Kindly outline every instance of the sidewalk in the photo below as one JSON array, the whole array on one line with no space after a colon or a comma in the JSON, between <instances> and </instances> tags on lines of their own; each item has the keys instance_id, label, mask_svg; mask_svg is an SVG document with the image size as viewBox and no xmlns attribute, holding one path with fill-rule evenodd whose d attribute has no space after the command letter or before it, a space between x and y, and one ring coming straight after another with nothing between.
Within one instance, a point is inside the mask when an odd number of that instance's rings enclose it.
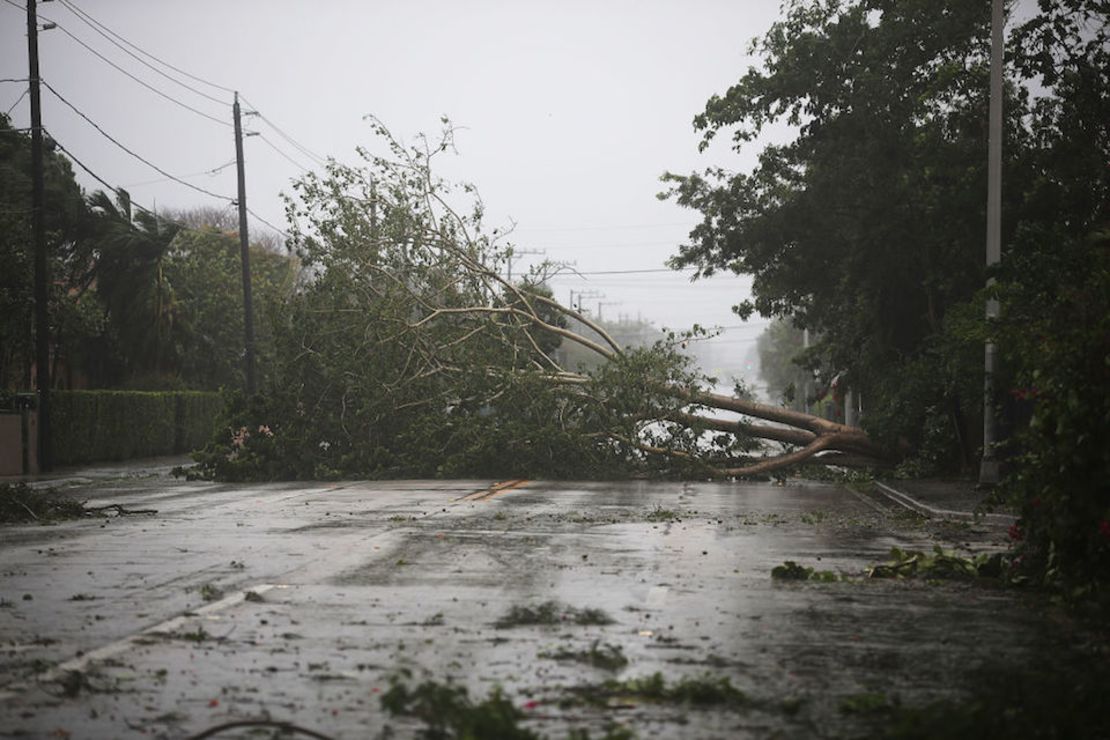
<instances>
[{"instance_id":1,"label":"sidewalk","mask_svg":"<svg viewBox=\"0 0 1110 740\"><path fill-rule=\"evenodd\" d=\"M930 518L960 521L978 521L1009 526L1018 520L1015 512L1005 505L995 506L988 512L983 507L990 491L978 488L976 481L964 479L921 479L917 480L875 480L875 490L897 504Z\"/></svg>"},{"instance_id":2,"label":"sidewalk","mask_svg":"<svg viewBox=\"0 0 1110 740\"><path fill-rule=\"evenodd\" d=\"M61 467L51 472L27 475L0 476L0 483L14 483L23 482L32 488L57 488L84 484L99 481L132 478L166 477L174 467L191 465L193 461L188 455L176 455L150 458L143 458L124 461L109 461L76 466Z\"/></svg>"}]
</instances>

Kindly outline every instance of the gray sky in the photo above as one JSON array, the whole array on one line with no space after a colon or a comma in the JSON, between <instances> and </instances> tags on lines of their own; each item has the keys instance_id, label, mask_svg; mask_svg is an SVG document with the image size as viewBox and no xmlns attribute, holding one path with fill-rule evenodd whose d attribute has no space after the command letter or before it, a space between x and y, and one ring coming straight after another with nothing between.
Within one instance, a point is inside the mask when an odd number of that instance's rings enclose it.
<instances>
[{"instance_id":1,"label":"gray sky","mask_svg":"<svg viewBox=\"0 0 1110 740\"><path fill-rule=\"evenodd\" d=\"M159 76L115 46L72 11L74 6L140 48L198 77L237 91L281 131L253 118L246 123L264 136L246 139L248 205L264 219L285 227L279 194L300 171L287 157L309 168L316 165L282 133L315 155L353 162L354 146L372 143L363 115L375 114L401 138L437 131L441 114L463 128L457 135L459 156L443 160L441 175L476 184L486 205L490 227L515 221L517 248L543 250L548 259L573 261L581 272L661 268L698 216L655 198L663 170L682 172L714 165L743 170L753 162L754 150L738 156L720 145L699 156L691 121L711 94L723 92L752 62L745 53L749 39L763 33L778 15L778 0L416 1L383 2L262 0L166 2L58 0L39 4L39 15L60 25L39 35L42 78L121 143L163 169L213 193L235 196L234 166L206 175L235 157L231 129L161 98L79 45L75 37L146 84L220 121L231 122L230 93L175 75L218 103ZM747 296L748 279L723 277L691 284L682 274L645 273L558 279L552 286L563 301L573 289L603 291L605 317L641 315L661 326L739 325L729 306ZM117 148L49 91L43 90L43 123L53 136L107 182L127 188L142 206L183 208L224 203L173 183ZM7 0L0 4L0 77L26 77L25 15ZM755 326L730 330L718 340L729 353L744 354L759 331ZM14 105L25 85L0 84L0 111ZM12 111L15 126L29 125L26 97ZM90 190L99 186L78 170L79 180Z\"/></svg>"}]
</instances>

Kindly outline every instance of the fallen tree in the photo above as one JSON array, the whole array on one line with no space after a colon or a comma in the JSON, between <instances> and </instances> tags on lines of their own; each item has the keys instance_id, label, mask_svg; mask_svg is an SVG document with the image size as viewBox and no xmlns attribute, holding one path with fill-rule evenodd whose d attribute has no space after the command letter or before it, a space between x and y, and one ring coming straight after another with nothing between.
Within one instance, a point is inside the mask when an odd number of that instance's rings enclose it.
<instances>
[{"instance_id":1,"label":"fallen tree","mask_svg":"<svg viewBox=\"0 0 1110 740\"><path fill-rule=\"evenodd\" d=\"M300 179L286 207L292 224L290 242L312 277L279 315L277 360L260 397L237 403L221 435L202 458L211 473L224 477L330 477L340 475L449 475L588 476L644 473L728 477L762 475L797 464L874 465L887 460L886 452L859 429L741 397L711 392L712 380L696 372L677 346L707 333L700 328L667 337L650 348L621 346L597 321L554 300L543 282L563 267L545 263L515 282L502 276L502 266L511 256L510 230L485 230L482 203L471 186L453 187L432 174L432 159L454 146L449 125L438 140L419 139L416 146L404 146L376 121L371 121L388 154L379 157L360 149L361 167L330 162L325 172ZM555 351L561 343L574 343L605 360L594 370L562 366ZM765 442L783 446L769 454Z\"/></svg>"}]
</instances>

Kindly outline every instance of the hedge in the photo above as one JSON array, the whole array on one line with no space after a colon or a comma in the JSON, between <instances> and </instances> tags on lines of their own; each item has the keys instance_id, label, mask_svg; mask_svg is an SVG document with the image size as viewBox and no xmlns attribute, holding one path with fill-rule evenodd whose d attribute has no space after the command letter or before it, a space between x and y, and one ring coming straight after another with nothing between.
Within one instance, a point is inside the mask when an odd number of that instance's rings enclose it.
<instances>
[{"instance_id":1,"label":"hedge","mask_svg":"<svg viewBox=\"0 0 1110 740\"><path fill-rule=\"evenodd\" d=\"M52 391L51 396L51 434L55 465L68 465L184 453L203 446L211 435L216 418L224 403L219 393L186 391L158 392L96 390L92 391Z\"/></svg>"}]
</instances>

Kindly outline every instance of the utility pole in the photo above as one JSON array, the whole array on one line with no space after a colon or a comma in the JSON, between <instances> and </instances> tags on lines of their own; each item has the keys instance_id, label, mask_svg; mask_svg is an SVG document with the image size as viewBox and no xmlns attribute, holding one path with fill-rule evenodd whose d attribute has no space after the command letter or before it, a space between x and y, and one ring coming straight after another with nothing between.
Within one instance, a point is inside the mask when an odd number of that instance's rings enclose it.
<instances>
[{"instance_id":1,"label":"utility pole","mask_svg":"<svg viewBox=\"0 0 1110 740\"><path fill-rule=\"evenodd\" d=\"M527 255L541 255L546 254L545 250L524 249L520 250L509 248L506 253L507 269L507 282L512 283L512 268L514 256Z\"/></svg>"},{"instance_id":2,"label":"utility pole","mask_svg":"<svg viewBox=\"0 0 1110 740\"><path fill-rule=\"evenodd\" d=\"M608 305L614 306L616 305L620 305L624 302L620 301L598 301L598 321L601 322L602 320L602 314L603 306Z\"/></svg>"},{"instance_id":3,"label":"utility pole","mask_svg":"<svg viewBox=\"0 0 1110 740\"><path fill-rule=\"evenodd\" d=\"M1001 247L1001 185L1003 60L1004 15L1003 0L992 0L991 57L988 162L988 189L986 263L988 269L1000 261ZM993 339L987 338L984 355L984 403L983 450L979 478L980 485L993 486L999 482L1000 473L995 451L997 436L997 423L994 406L994 380L997 370L997 352ZM989 324L999 316L998 300L989 299L986 308L986 317ZM992 286L995 280L989 277L987 285Z\"/></svg>"},{"instance_id":4,"label":"utility pole","mask_svg":"<svg viewBox=\"0 0 1110 740\"><path fill-rule=\"evenodd\" d=\"M237 199L239 222L239 233L242 269L242 279L244 307L245 357L245 372L246 392L248 397L253 396L256 391L253 318L250 268L249 261L249 246L245 178L240 106L237 91L234 98L233 111L238 187Z\"/></svg>"},{"instance_id":5,"label":"utility pole","mask_svg":"<svg viewBox=\"0 0 1110 740\"><path fill-rule=\"evenodd\" d=\"M577 291L578 301L578 308L575 309L584 316L588 314L584 301L585 299L592 298L604 298L606 294L595 290L589 290L585 291Z\"/></svg>"},{"instance_id":6,"label":"utility pole","mask_svg":"<svg viewBox=\"0 0 1110 740\"><path fill-rule=\"evenodd\" d=\"M41 472L51 471L53 462L50 417L50 343L48 297L49 276L45 242L43 137L41 115L40 76L38 56L38 26L35 0L26 0L29 71L29 87L31 131L32 187L32 237L34 252L34 315L36 358L36 388L38 392L38 465Z\"/></svg>"}]
</instances>

